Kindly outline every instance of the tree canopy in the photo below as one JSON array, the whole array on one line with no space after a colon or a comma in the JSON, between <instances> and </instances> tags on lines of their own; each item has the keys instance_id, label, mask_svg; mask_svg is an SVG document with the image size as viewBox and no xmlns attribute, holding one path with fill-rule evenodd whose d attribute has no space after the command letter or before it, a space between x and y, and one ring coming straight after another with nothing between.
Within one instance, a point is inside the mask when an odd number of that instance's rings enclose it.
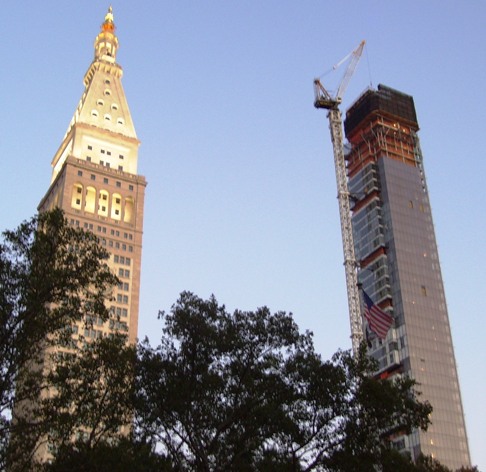
<instances>
[{"instance_id":1,"label":"tree canopy","mask_svg":"<svg viewBox=\"0 0 486 472\"><path fill-rule=\"evenodd\" d=\"M391 430L408 433L414 428L427 428L431 406L417 400L413 380L401 379L392 382L373 378L371 374L375 367L362 350L356 359L347 352L339 352L329 361L323 361L314 349L311 332L300 333L291 315L283 312L273 314L265 307L252 312L235 311L232 315L212 297L206 301L188 292L183 292L169 314L161 313L164 324L161 344L155 349L146 342L140 345L136 384L136 428L142 437L160 445L177 470L217 471L272 470L362 470L375 470L388 449L387 438Z\"/></svg>"},{"instance_id":2,"label":"tree canopy","mask_svg":"<svg viewBox=\"0 0 486 472\"><path fill-rule=\"evenodd\" d=\"M93 234L72 227L67 223L61 210L54 210L36 216L24 222L16 230L3 232L0 244L0 469L5 467L8 450L12 454L23 453L29 449L29 442L35 443L42 429L37 419L36 402L45 386L42 374L45 359L44 353L51 344L69 344L73 323L98 316L105 320L110 316L104 302L110 297L110 289L117 280L105 263L110 254L98 244L98 240ZM12 411L20 405L31 410L27 414L12 421ZM17 437L20 444L14 444Z\"/></svg>"}]
</instances>

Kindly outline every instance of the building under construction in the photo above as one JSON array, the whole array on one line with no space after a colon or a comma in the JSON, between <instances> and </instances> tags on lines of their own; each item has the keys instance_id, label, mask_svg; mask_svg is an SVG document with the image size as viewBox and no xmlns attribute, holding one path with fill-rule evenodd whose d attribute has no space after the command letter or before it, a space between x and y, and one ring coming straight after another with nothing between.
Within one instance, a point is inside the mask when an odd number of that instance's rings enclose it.
<instances>
[{"instance_id":1,"label":"building under construction","mask_svg":"<svg viewBox=\"0 0 486 472\"><path fill-rule=\"evenodd\" d=\"M358 265L358 279L363 288L378 306L393 316L394 322L385 339L381 339L365 327L370 354L379 361L379 373L384 377L400 372L409 375L417 381L423 400L428 400L433 405L432 422L427 433L418 431L410 436L394 438L395 446L400 450L408 449L415 458L421 453L433 456L452 469L471 465L456 365L429 199L417 133L419 129L413 97L379 84L378 90L367 90L346 112L345 133L351 149L346 156L349 194L350 193L355 255Z\"/></svg>"}]
</instances>

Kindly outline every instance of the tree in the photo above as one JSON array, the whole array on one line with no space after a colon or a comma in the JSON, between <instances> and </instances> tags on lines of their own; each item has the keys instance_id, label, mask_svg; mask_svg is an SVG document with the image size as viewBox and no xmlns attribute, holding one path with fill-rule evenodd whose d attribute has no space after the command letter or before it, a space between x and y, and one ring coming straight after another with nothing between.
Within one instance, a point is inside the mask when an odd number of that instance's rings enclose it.
<instances>
[{"instance_id":1,"label":"tree","mask_svg":"<svg viewBox=\"0 0 486 472\"><path fill-rule=\"evenodd\" d=\"M291 315L281 312L272 315L266 307L252 312L235 311L232 315L212 297L208 300L203 300L188 292L184 292L169 314L161 314L165 322L161 343L155 350L147 341L140 345L136 384L136 432L146 441L160 444L176 470L213 471L250 471L373 470L386 458L387 439L391 431L409 432L414 428L427 428L431 406L417 400L413 381L404 379L393 382L375 379L371 375L375 366L366 356L364 347L356 360L347 352L338 352L331 361L323 361L314 350L311 332L301 334Z\"/></svg>"},{"instance_id":2,"label":"tree","mask_svg":"<svg viewBox=\"0 0 486 472\"><path fill-rule=\"evenodd\" d=\"M84 442L65 444L59 449L53 462L44 465L42 472L110 472L114 471L121 472L169 472L173 470L168 460L158 454L154 453L150 444L143 444L128 437L119 439L116 443L109 443L105 441L101 441L95 445L89 445Z\"/></svg>"},{"instance_id":3,"label":"tree","mask_svg":"<svg viewBox=\"0 0 486 472\"><path fill-rule=\"evenodd\" d=\"M105 263L110 254L98 244L97 237L91 233L71 227L65 219L61 210L56 209L36 216L20 225L16 230L3 232L0 244L0 469L5 467L8 452L11 462L19 463L18 453L27 461L38 438L44 431L44 426L39 423L37 413L38 399L45 387L44 364L47 360L45 354L52 344L68 344L71 337L71 326L76 322L97 317L106 320L109 314L104 302L110 297L110 290L117 280ZM13 410L22 409L24 413L12 421Z\"/></svg>"},{"instance_id":4,"label":"tree","mask_svg":"<svg viewBox=\"0 0 486 472\"><path fill-rule=\"evenodd\" d=\"M129 434L133 417L133 383L136 347L127 344L127 337L123 334L114 333L108 337L97 339L72 352L67 357L64 353L55 354L55 367L48 372L46 381L53 393L43 400L39 408L39 415L49 427L47 439L53 450L67 450L76 436L83 438L78 444L83 444L82 451L95 450L100 443L114 444L121 436Z\"/></svg>"}]
</instances>

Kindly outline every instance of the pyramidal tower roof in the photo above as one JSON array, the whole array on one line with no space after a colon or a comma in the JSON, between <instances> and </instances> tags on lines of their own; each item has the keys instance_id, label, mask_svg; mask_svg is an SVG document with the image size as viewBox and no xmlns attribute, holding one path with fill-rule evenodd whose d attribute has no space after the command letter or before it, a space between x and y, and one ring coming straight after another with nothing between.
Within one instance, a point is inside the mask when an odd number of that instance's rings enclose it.
<instances>
[{"instance_id":1,"label":"pyramidal tower roof","mask_svg":"<svg viewBox=\"0 0 486 472\"><path fill-rule=\"evenodd\" d=\"M84 77L85 89L68 129L67 134L75 123L83 123L101 128L133 138L137 137L121 82L123 71L121 67L116 61L116 55L119 43L115 31L116 30L112 7L110 6L101 27L101 31L96 37L94 45L95 52L94 59Z\"/></svg>"},{"instance_id":2,"label":"pyramidal tower roof","mask_svg":"<svg viewBox=\"0 0 486 472\"><path fill-rule=\"evenodd\" d=\"M117 36L112 7L110 6L94 42L94 58L84 77L84 84L85 88L77 107L71 120L61 145L53 159L52 164L54 171L51 179L55 178L65 160L70 155L82 159L81 150L82 141L88 134L94 139L116 140L120 142L124 142L132 148L138 147L139 143L121 81L123 70L116 60L119 43ZM136 159L130 171L136 173Z\"/></svg>"}]
</instances>

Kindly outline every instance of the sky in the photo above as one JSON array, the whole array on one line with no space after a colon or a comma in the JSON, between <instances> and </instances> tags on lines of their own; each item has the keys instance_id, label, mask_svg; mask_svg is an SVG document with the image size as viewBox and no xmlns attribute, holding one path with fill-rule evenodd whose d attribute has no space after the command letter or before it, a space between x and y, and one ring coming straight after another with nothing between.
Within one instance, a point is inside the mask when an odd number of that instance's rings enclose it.
<instances>
[{"instance_id":1,"label":"sky","mask_svg":"<svg viewBox=\"0 0 486 472\"><path fill-rule=\"evenodd\" d=\"M171 1L153 0L112 0L120 47L116 58L124 70L123 83L139 139L139 172L149 181L146 191L139 336L157 344L161 326L156 313L169 309L184 289L206 298L212 294L229 309L253 310L260 306L292 312L301 329L312 330L317 350L327 359L337 350L351 347L339 217L331 143L325 111L313 108L313 79L324 74L365 39L368 45L344 96L343 111L368 87L384 84L414 96L420 128L420 136L447 299L473 465L486 472L486 394L484 316L485 211L481 202L486 165L480 145L485 136L486 74L486 2L440 0L396 2L378 1L202 0ZM61 141L83 91L83 77L94 56L93 43L110 3L91 0L68 2L61 0L2 0L0 56L2 65L0 96L0 152L2 175L0 189L0 230L11 229L33 215L51 180L51 160ZM323 75L321 81L330 89L337 88L342 72Z\"/></svg>"}]
</instances>

